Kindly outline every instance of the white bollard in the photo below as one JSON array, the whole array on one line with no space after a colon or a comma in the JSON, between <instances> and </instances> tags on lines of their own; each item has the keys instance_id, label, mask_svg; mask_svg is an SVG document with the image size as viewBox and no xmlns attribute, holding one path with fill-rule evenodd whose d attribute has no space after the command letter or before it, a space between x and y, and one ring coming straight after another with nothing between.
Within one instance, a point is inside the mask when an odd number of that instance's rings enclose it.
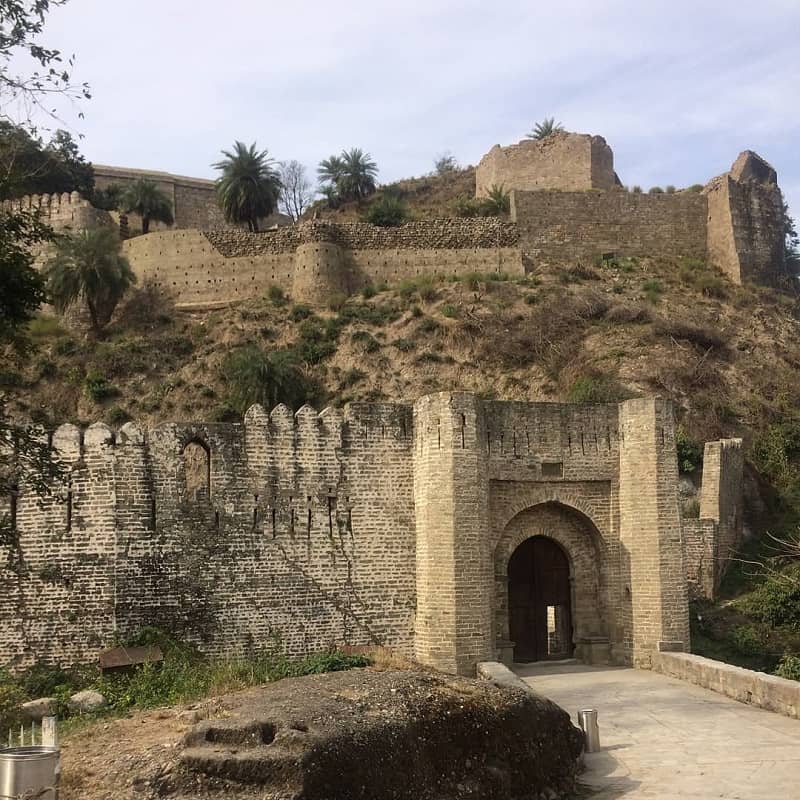
<instances>
[{"instance_id":1,"label":"white bollard","mask_svg":"<svg viewBox=\"0 0 800 800\"><path fill-rule=\"evenodd\" d=\"M578 711L578 718L579 724L584 733L585 739L585 749L587 753L591 753L598 752L601 748L598 721L598 712L594 709L582 709Z\"/></svg>"}]
</instances>

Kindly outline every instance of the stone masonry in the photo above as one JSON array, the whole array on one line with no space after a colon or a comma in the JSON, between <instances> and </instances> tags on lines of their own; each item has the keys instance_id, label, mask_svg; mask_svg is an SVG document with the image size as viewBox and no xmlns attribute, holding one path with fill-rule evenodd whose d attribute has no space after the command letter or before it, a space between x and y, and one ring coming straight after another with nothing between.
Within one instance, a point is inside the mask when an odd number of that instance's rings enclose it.
<instances>
[{"instance_id":1,"label":"stone masonry","mask_svg":"<svg viewBox=\"0 0 800 800\"><path fill-rule=\"evenodd\" d=\"M654 652L688 649L687 573L694 573L695 538L687 541L678 510L676 450L671 405L653 397L600 406L486 401L469 394L438 393L410 405L358 404L324 411L250 408L242 424L165 424L146 431L132 422L115 431L100 423L83 430L65 424L50 434L53 455L64 467L64 480L43 500L23 485L13 498L0 498L0 513L9 512L14 534L0 545L0 665L17 668L37 660L67 664L94 660L99 649L148 625L164 628L215 655L235 655L270 647L297 656L336 645L384 645L448 672L473 673L477 661L512 658L508 567L515 550L532 537L548 537L561 548L569 564L570 650L587 662L649 665ZM734 441L708 444L702 498L705 528L721 542L734 537L741 486L741 462ZM720 543L715 550L722 564L727 552Z\"/></svg>"}]
</instances>

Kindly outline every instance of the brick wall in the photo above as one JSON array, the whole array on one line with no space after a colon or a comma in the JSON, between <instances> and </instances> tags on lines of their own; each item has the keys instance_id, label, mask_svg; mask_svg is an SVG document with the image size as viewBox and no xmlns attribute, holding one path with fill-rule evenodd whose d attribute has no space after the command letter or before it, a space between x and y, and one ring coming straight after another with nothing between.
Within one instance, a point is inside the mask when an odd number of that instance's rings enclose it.
<instances>
[{"instance_id":1,"label":"brick wall","mask_svg":"<svg viewBox=\"0 0 800 800\"><path fill-rule=\"evenodd\" d=\"M594 257L608 252L621 256L705 257L707 244L706 222L707 204L705 195L692 192L668 194L638 194L619 190L604 192L537 191L533 192L516 191L512 193L512 216L519 228L520 246L534 263L573 264L577 262L590 263Z\"/></svg>"},{"instance_id":2,"label":"brick wall","mask_svg":"<svg viewBox=\"0 0 800 800\"><path fill-rule=\"evenodd\" d=\"M17 504L15 535L0 546L0 663L91 661L101 647L148 624L166 628L211 654L239 654L271 645L298 656L336 644L385 644L438 668L469 674L477 663L508 649L507 568L515 549L530 536L548 536L561 544L571 562L573 637L577 654L586 661L647 664L653 650L688 644L688 611L677 492L677 463L670 406L662 400L647 399L595 406L486 402L470 394L441 393L421 398L414 405L352 404L343 410L250 409L242 424L165 424L147 431L130 422L115 433L100 423L83 431L66 424L52 434L54 454L68 468L64 483L42 501L23 486ZM687 553L704 544L687 525Z\"/></svg>"},{"instance_id":3,"label":"brick wall","mask_svg":"<svg viewBox=\"0 0 800 800\"><path fill-rule=\"evenodd\" d=\"M525 139L517 144L505 147L496 144L481 160L476 170L476 197L486 197L494 186L503 187L505 191L522 190L556 189L568 191L579 191L591 189L612 189L616 183L612 151L602 137L564 132L558 132L542 140Z\"/></svg>"}]
</instances>

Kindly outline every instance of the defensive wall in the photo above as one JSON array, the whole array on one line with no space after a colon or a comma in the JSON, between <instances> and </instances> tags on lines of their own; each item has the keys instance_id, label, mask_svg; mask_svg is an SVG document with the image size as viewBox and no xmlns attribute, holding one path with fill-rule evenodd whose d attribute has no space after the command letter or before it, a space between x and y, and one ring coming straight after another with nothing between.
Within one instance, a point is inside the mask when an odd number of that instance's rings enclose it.
<instances>
[{"instance_id":1,"label":"defensive wall","mask_svg":"<svg viewBox=\"0 0 800 800\"><path fill-rule=\"evenodd\" d=\"M395 283L424 274L439 275L497 272L524 275L515 225L495 219L468 220L447 219L412 223L396 228L383 228L363 223L338 224L311 222L253 234L241 231L163 231L125 241L123 248L140 280L149 280L173 295L179 307L207 306L263 295L270 284L285 288L298 301L326 304L334 294L351 294L370 284Z\"/></svg>"},{"instance_id":2,"label":"defensive wall","mask_svg":"<svg viewBox=\"0 0 800 800\"><path fill-rule=\"evenodd\" d=\"M159 626L193 642L208 653L231 655L274 646L296 656L334 645L383 644L440 669L470 674L478 661L513 657L508 565L520 544L539 535L559 544L569 561L570 651L591 663L631 663L648 667L655 651L688 649L687 567L691 570L679 513L674 425L670 403L653 397L600 406L486 401L471 394L438 393L410 405L360 404L324 411L250 408L242 424L165 424L146 431L132 422L115 431L100 423L83 430L65 424L49 435L54 459L64 469L50 497L39 498L24 484L0 501L11 522L11 536L0 544L0 665L19 667L37 660L71 663L93 660L102 647L147 625ZM736 462L725 458L707 463L704 490L712 514L714 487L736 487Z\"/></svg>"}]
</instances>

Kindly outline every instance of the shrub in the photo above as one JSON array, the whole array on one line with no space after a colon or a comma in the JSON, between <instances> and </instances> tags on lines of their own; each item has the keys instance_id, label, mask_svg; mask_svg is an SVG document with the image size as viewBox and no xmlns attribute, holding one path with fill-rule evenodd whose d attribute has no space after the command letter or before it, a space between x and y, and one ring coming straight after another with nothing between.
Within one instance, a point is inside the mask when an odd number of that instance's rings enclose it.
<instances>
[{"instance_id":1,"label":"shrub","mask_svg":"<svg viewBox=\"0 0 800 800\"><path fill-rule=\"evenodd\" d=\"M313 316L313 311L309 306L304 304L295 304L289 314L290 321L299 322Z\"/></svg>"},{"instance_id":2,"label":"shrub","mask_svg":"<svg viewBox=\"0 0 800 800\"><path fill-rule=\"evenodd\" d=\"M323 323L318 319L313 317L303 321L299 328L299 338L291 349L298 361L310 364L317 364L332 355L336 350L336 339L339 329Z\"/></svg>"},{"instance_id":3,"label":"shrub","mask_svg":"<svg viewBox=\"0 0 800 800\"><path fill-rule=\"evenodd\" d=\"M268 408L283 403L295 409L307 402L313 402L318 394L318 388L302 373L295 351L288 349L277 349L267 353L255 345L247 345L230 353L222 364L222 375L228 390L228 406L242 415L251 404L259 403Z\"/></svg>"},{"instance_id":4,"label":"shrub","mask_svg":"<svg viewBox=\"0 0 800 800\"><path fill-rule=\"evenodd\" d=\"M440 324L431 318L426 318L419 324L419 331L423 333L428 334L438 332L441 328Z\"/></svg>"},{"instance_id":5,"label":"shrub","mask_svg":"<svg viewBox=\"0 0 800 800\"><path fill-rule=\"evenodd\" d=\"M271 302L271 303L277 307L285 306L288 301L283 289L276 285L271 285L267 291L267 297Z\"/></svg>"},{"instance_id":6,"label":"shrub","mask_svg":"<svg viewBox=\"0 0 800 800\"><path fill-rule=\"evenodd\" d=\"M610 307L604 317L610 322L617 324L645 324L652 321L652 313L646 307L639 305L632 305L619 303Z\"/></svg>"},{"instance_id":7,"label":"shrub","mask_svg":"<svg viewBox=\"0 0 800 800\"><path fill-rule=\"evenodd\" d=\"M762 583L757 586L741 603L742 610L756 619L768 624L773 627L786 625L796 629L800 629L800 570L795 569L785 574L771 575Z\"/></svg>"},{"instance_id":8,"label":"shrub","mask_svg":"<svg viewBox=\"0 0 800 800\"><path fill-rule=\"evenodd\" d=\"M651 194L663 194L664 190L659 186L654 186L649 189L648 193Z\"/></svg>"},{"instance_id":9,"label":"shrub","mask_svg":"<svg viewBox=\"0 0 800 800\"><path fill-rule=\"evenodd\" d=\"M406 279L401 282L398 288L400 294L404 299L409 300L416 295L423 302L430 302L436 298L435 278L430 275L422 275L415 278Z\"/></svg>"},{"instance_id":10,"label":"shrub","mask_svg":"<svg viewBox=\"0 0 800 800\"><path fill-rule=\"evenodd\" d=\"M0 720L2 720L3 734L5 735L6 729L14 728L24 721L21 706L28 699L24 692L17 686L12 683L1 682L0 685Z\"/></svg>"},{"instance_id":11,"label":"shrub","mask_svg":"<svg viewBox=\"0 0 800 800\"><path fill-rule=\"evenodd\" d=\"M393 346L402 352L406 352L412 350L415 346L413 341L404 338L400 338L393 342Z\"/></svg>"},{"instance_id":12,"label":"shrub","mask_svg":"<svg viewBox=\"0 0 800 800\"><path fill-rule=\"evenodd\" d=\"M440 176L451 174L459 170L459 166L457 161L453 155L448 153L444 153L435 159L434 166L436 174Z\"/></svg>"},{"instance_id":13,"label":"shrub","mask_svg":"<svg viewBox=\"0 0 800 800\"><path fill-rule=\"evenodd\" d=\"M643 283L642 288L649 302L655 305L660 301L663 289L659 281L651 279Z\"/></svg>"},{"instance_id":14,"label":"shrub","mask_svg":"<svg viewBox=\"0 0 800 800\"><path fill-rule=\"evenodd\" d=\"M363 344L365 352L375 352L380 349L380 344L368 331L362 330L357 330L351 336L351 342Z\"/></svg>"},{"instance_id":15,"label":"shrub","mask_svg":"<svg viewBox=\"0 0 800 800\"><path fill-rule=\"evenodd\" d=\"M631 190L632 193L637 194L641 194L643 190L642 191L642 187L638 185L634 185Z\"/></svg>"},{"instance_id":16,"label":"shrub","mask_svg":"<svg viewBox=\"0 0 800 800\"><path fill-rule=\"evenodd\" d=\"M393 227L401 225L409 220L409 212L407 204L399 197L393 194L385 194L380 198L371 204L363 216L364 221L380 227Z\"/></svg>"},{"instance_id":17,"label":"shrub","mask_svg":"<svg viewBox=\"0 0 800 800\"><path fill-rule=\"evenodd\" d=\"M774 674L780 677L796 681L800 681L800 656L786 654L780 661L776 669Z\"/></svg>"},{"instance_id":18,"label":"shrub","mask_svg":"<svg viewBox=\"0 0 800 800\"><path fill-rule=\"evenodd\" d=\"M569 388L566 401L574 403L614 403L631 396L616 380L608 376L598 374L578 377Z\"/></svg>"},{"instance_id":19,"label":"shrub","mask_svg":"<svg viewBox=\"0 0 800 800\"><path fill-rule=\"evenodd\" d=\"M440 309L443 316L450 318L454 318L458 317L459 313L458 308L451 304L444 304Z\"/></svg>"},{"instance_id":20,"label":"shrub","mask_svg":"<svg viewBox=\"0 0 800 800\"><path fill-rule=\"evenodd\" d=\"M728 285L723 276L703 261L691 259L681 264L679 271L679 277L682 282L691 286L706 296L720 299L724 299L728 293Z\"/></svg>"},{"instance_id":21,"label":"shrub","mask_svg":"<svg viewBox=\"0 0 800 800\"><path fill-rule=\"evenodd\" d=\"M689 437L685 430L682 426L678 426L676 430L675 437L679 470L683 473L691 473L698 469L703 463L703 447Z\"/></svg>"},{"instance_id":22,"label":"shrub","mask_svg":"<svg viewBox=\"0 0 800 800\"><path fill-rule=\"evenodd\" d=\"M24 385L24 379L21 373L15 370L0 369L0 387L5 388L20 387Z\"/></svg>"},{"instance_id":23,"label":"shrub","mask_svg":"<svg viewBox=\"0 0 800 800\"><path fill-rule=\"evenodd\" d=\"M731 636L733 643L737 650L743 654L749 656L759 655L763 653L766 644L766 640L762 632L752 625L747 625L734 628Z\"/></svg>"},{"instance_id":24,"label":"shrub","mask_svg":"<svg viewBox=\"0 0 800 800\"><path fill-rule=\"evenodd\" d=\"M363 299L370 299L376 295L377 291L376 287L372 284L368 284L362 288L361 292Z\"/></svg>"},{"instance_id":25,"label":"shrub","mask_svg":"<svg viewBox=\"0 0 800 800\"><path fill-rule=\"evenodd\" d=\"M130 420L131 418L130 414L123 408L119 406L113 406L106 415L107 420L109 424L118 426L124 424Z\"/></svg>"},{"instance_id":26,"label":"shrub","mask_svg":"<svg viewBox=\"0 0 800 800\"><path fill-rule=\"evenodd\" d=\"M28 326L28 335L35 341L39 341L47 339L57 339L62 338L68 335L66 330L61 325L59 319L55 316L40 314L29 321Z\"/></svg>"},{"instance_id":27,"label":"shrub","mask_svg":"<svg viewBox=\"0 0 800 800\"><path fill-rule=\"evenodd\" d=\"M346 372L340 381L339 388L340 391L350 387L362 381L366 377L366 373L361 370L355 368Z\"/></svg>"},{"instance_id":28,"label":"shrub","mask_svg":"<svg viewBox=\"0 0 800 800\"><path fill-rule=\"evenodd\" d=\"M86 374L84 380L84 390L87 396L97 403L99 403L118 394L118 390L111 384L110 384L105 376L97 370L93 369Z\"/></svg>"},{"instance_id":29,"label":"shrub","mask_svg":"<svg viewBox=\"0 0 800 800\"><path fill-rule=\"evenodd\" d=\"M673 185L668 185L666 188L666 193L669 194L674 194L676 191L676 187Z\"/></svg>"},{"instance_id":30,"label":"shrub","mask_svg":"<svg viewBox=\"0 0 800 800\"><path fill-rule=\"evenodd\" d=\"M701 184L694 184L689 187L688 187L687 191L698 193L700 193L704 190L704 186Z\"/></svg>"},{"instance_id":31,"label":"shrub","mask_svg":"<svg viewBox=\"0 0 800 800\"><path fill-rule=\"evenodd\" d=\"M703 350L713 349L724 350L727 341L716 331L702 328L676 318L666 319L659 318L655 323L654 328L656 334L665 337L687 342Z\"/></svg>"}]
</instances>

